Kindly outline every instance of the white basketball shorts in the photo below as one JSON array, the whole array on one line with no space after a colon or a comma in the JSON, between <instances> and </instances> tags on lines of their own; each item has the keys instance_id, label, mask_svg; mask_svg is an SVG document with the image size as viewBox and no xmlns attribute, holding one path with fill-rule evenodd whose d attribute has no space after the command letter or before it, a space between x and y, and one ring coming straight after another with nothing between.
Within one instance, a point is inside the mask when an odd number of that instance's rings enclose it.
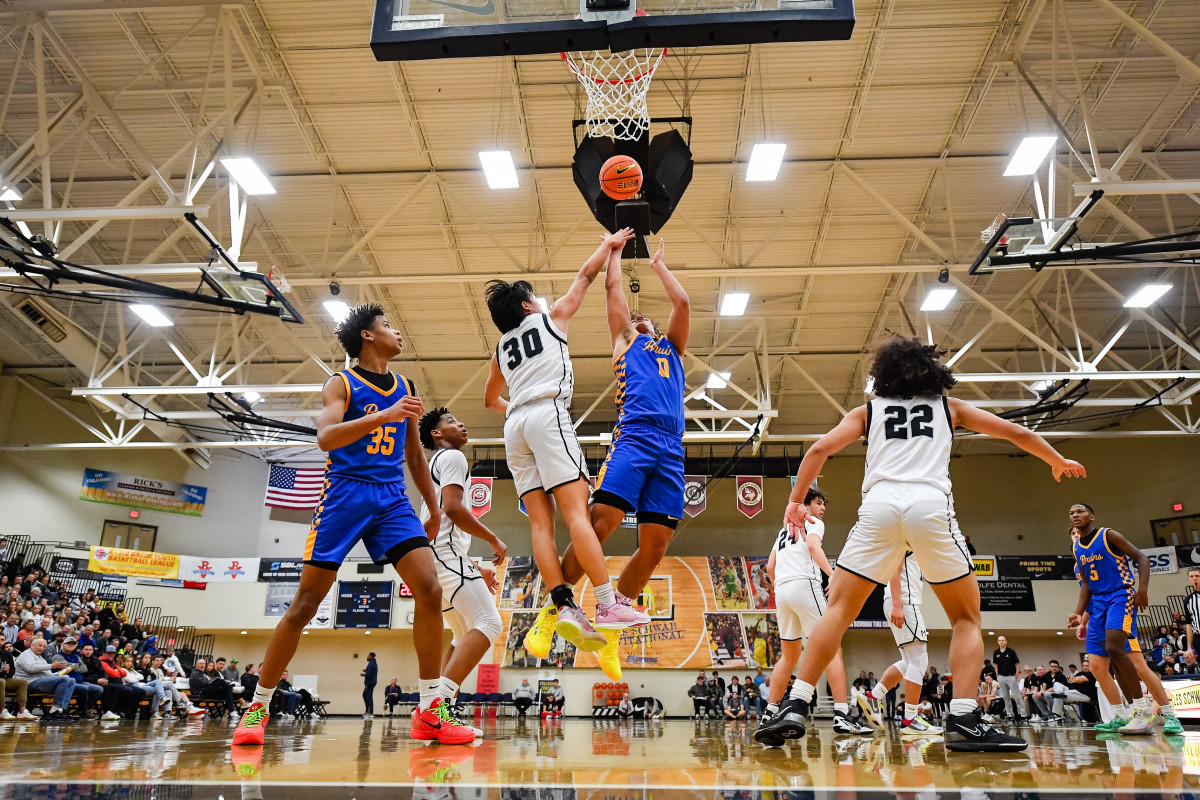
<instances>
[{"instance_id":1,"label":"white basketball shorts","mask_svg":"<svg viewBox=\"0 0 1200 800\"><path fill-rule=\"evenodd\" d=\"M495 598L472 559L457 554L447 547L442 546L434 548L438 579L442 589L443 617L453 632L452 645L457 646L467 632L477 626L477 621L493 620L498 627L502 625Z\"/></svg>"},{"instance_id":2,"label":"white basketball shorts","mask_svg":"<svg viewBox=\"0 0 1200 800\"><path fill-rule=\"evenodd\" d=\"M892 624L889 617L889 626L893 634L897 647L903 647L915 641L928 642L927 630L920 606L902 605L905 618L905 625L899 628ZM885 604L884 613L888 614L890 609Z\"/></svg>"},{"instance_id":3,"label":"white basketball shorts","mask_svg":"<svg viewBox=\"0 0 1200 800\"><path fill-rule=\"evenodd\" d=\"M511 413L504 426L504 437L507 460L519 498L531 491L539 489L549 492L558 487L588 476L586 462L567 409L551 399L522 406Z\"/></svg>"},{"instance_id":4,"label":"white basketball shorts","mask_svg":"<svg viewBox=\"0 0 1200 800\"><path fill-rule=\"evenodd\" d=\"M899 568L907 549L913 552L925 578L931 584L949 583L973 573L973 563L955 517L952 496L930 485L912 483L883 482L875 484L864 496L858 516L835 566L881 585L887 583Z\"/></svg>"},{"instance_id":5,"label":"white basketball shorts","mask_svg":"<svg viewBox=\"0 0 1200 800\"><path fill-rule=\"evenodd\" d=\"M776 598L777 616L780 638L787 641L794 641L808 638L826 609L827 602L821 582L807 579L795 579L776 585Z\"/></svg>"}]
</instances>

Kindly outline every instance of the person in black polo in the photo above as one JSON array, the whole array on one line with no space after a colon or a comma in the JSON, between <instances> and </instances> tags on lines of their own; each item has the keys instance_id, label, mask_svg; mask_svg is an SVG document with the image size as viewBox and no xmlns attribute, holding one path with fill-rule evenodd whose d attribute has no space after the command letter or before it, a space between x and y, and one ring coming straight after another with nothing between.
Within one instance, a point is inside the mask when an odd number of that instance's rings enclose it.
<instances>
[{"instance_id":1,"label":"person in black polo","mask_svg":"<svg viewBox=\"0 0 1200 800\"><path fill-rule=\"evenodd\" d=\"M1194 632L1196 627L1200 625L1200 566L1191 566L1188 570L1188 578L1191 590L1186 597L1184 603L1184 617L1186 636L1187 650L1195 653Z\"/></svg>"},{"instance_id":2,"label":"person in black polo","mask_svg":"<svg viewBox=\"0 0 1200 800\"><path fill-rule=\"evenodd\" d=\"M997 680L1000 686L999 695L1005 708L1011 703L1011 718L1016 721L1022 717L1018 703L1021 696L1017 677L1020 671L1020 660L1016 651L1008 647L1006 637L1002 635L997 638L997 646L992 655L992 661L997 673Z\"/></svg>"}]
</instances>

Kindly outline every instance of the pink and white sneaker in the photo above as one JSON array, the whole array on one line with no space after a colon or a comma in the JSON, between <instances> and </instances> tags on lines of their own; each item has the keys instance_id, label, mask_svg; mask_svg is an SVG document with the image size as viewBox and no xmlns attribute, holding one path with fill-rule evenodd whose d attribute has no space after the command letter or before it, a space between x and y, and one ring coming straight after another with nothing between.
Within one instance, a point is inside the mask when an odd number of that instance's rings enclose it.
<instances>
[{"instance_id":1,"label":"pink and white sneaker","mask_svg":"<svg viewBox=\"0 0 1200 800\"><path fill-rule=\"evenodd\" d=\"M648 625L651 620L649 616L636 610L631 606L618 601L606 607L598 606L595 619L595 627L599 629L622 629L631 627Z\"/></svg>"},{"instance_id":2,"label":"pink and white sneaker","mask_svg":"<svg viewBox=\"0 0 1200 800\"><path fill-rule=\"evenodd\" d=\"M604 647L607 643L607 639L600 633L595 630L582 611L576 607L561 607L558 612L558 617L555 629L558 635L578 648L586 652L594 652Z\"/></svg>"}]
</instances>

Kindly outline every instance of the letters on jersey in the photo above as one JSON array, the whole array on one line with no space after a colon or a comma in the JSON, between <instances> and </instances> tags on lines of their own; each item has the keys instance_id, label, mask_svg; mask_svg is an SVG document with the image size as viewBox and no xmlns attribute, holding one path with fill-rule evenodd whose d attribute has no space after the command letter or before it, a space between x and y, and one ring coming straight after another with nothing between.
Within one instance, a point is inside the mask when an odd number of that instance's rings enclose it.
<instances>
[{"instance_id":1,"label":"letters on jersey","mask_svg":"<svg viewBox=\"0 0 1200 800\"><path fill-rule=\"evenodd\" d=\"M520 326L502 336L497 348L498 363L508 387L509 397L508 415L521 406L544 400L552 400L569 406L573 390L573 372L565 335L560 332L546 313L526 315Z\"/></svg>"},{"instance_id":2,"label":"letters on jersey","mask_svg":"<svg viewBox=\"0 0 1200 800\"><path fill-rule=\"evenodd\" d=\"M402 419L397 422L389 422L349 445L331 450L328 455L327 476L344 477L372 483L404 483L403 467L408 419ZM417 396L411 382L396 374L392 389L383 391L358 376L351 370L344 370L335 374L344 382L347 395L343 421L353 421L393 405L407 395Z\"/></svg>"},{"instance_id":3,"label":"letters on jersey","mask_svg":"<svg viewBox=\"0 0 1200 800\"><path fill-rule=\"evenodd\" d=\"M867 448L863 494L880 481L930 484L949 495L950 491L949 462L953 438L953 426L947 400L943 395L906 399L877 397L868 403Z\"/></svg>"}]
</instances>

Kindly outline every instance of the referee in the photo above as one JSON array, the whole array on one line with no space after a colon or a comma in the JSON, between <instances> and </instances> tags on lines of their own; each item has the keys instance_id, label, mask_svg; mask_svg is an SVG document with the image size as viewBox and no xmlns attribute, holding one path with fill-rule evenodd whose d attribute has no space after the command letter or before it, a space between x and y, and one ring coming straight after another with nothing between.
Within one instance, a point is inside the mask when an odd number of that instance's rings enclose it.
<instances>
[{"instance_id":1,"label":"referee","mask_svg":"<svg viewBox=\"0 0 1200 800\"><path fill-rule=\"evenodd\" d=\"M1193 637L1194 626L1199 624L1195 621L1200 620L1200 566L1193 566L1188 568L1188 579L1192 590L1186 597L1184 603L1184 614L1186 626L1187 650L1195 652Z\"/></svg>"},{"instance_id":2,"label":"referee","mask_svg":"<svg viewBox=\"0 0 1200 800\"><path fill-rule=\"evenodd\" d=\"M1000 698L1007 708L1007 701L1012 703L1012 719L1016 721L1023 717L1020 701L1021 694L1017 677L1020 671L1020 662L1019 657L1015 650L1008 648L1006 637L1002 635L997 638L998 648L993 651L992 660L998 675L999 691Z\"/></svg>"}]
</instances>

